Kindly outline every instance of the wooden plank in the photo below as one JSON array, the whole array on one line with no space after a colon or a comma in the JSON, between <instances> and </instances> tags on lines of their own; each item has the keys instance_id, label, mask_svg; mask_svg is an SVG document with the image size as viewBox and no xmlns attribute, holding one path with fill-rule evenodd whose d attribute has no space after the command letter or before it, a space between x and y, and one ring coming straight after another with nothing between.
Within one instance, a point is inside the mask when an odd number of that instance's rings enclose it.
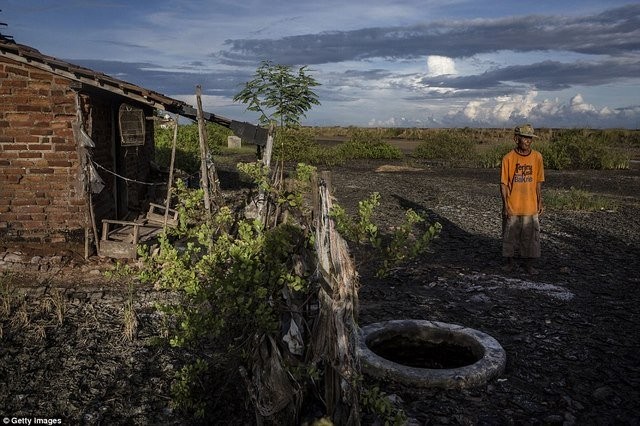
<instances>
[{"instance_id":1,"label":"wooden plank","mask_svg":"<svg viewBox=\"0 0 640 426\"><path fill-rule=\"evenodd\" d=\"M179 215L178 211L155 203L150 203L149 211L146 216L147 221L151 224L156 224L159 226L169 226L174 227L178 225Z\"/></svg>"},{"instance_id":2,"label":"wooden plank","mask_svg":"<svg viewBox=\"0 0 640 426\"><path fill-rule=\"evenodd\" d=\"M118 258L128 258L135 259L137 256L137 246L129 243L120 242L116 241L102 240L100 244L99 256L103 257Z\"/></svg>"}]
</instances>

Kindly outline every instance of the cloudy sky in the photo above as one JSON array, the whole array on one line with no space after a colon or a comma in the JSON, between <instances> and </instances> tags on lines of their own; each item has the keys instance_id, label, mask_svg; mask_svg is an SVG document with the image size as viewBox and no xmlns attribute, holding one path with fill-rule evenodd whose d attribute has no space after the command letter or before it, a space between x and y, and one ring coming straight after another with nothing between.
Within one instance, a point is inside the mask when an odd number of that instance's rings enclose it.
<instances>
[{"instance_id":1,"label":"cloudy sky","mask_svg":"<svg viewBox=\"0 0 640 426\"><path fill-rule=\"evenodd\" d=\"M307 65L321 86L316 89L321 103L308 112L304 125L331 125L447 127L509 127L521 122L531 122L537 127L613 127L640 128L640 2L628 0L539 0L535 1L481 0L149 0L2 0L0 21L9 24L0 31L45 53L195 104L195 85L201 84L205 94L203 101L206 110L233 119L255 122L257 117L232 100L263 59L296 67Z\"/></svg>"}]
</instances>

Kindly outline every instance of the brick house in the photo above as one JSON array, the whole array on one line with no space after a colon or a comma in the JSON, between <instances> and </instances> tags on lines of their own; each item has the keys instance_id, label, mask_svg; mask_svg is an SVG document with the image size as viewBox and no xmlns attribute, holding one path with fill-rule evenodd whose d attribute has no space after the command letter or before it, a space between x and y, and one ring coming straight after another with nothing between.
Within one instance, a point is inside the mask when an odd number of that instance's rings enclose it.
<instances>
[{"instance_id":1,"label":"brick house","mask_svg":"<svg viewBox=\"0 0 640 426\"><path fill-rule=\"evenodd\" d=\"M142 210L153 194L152 186L144 184L149 181L154 153L153 122L154 110L163 110L194 118L197 112L186 103L94 71L45 55L30 47L18 44L0 35L0 246L58 244L69 247L84 243L91 219L90 202L95 213L94 224L98 225L102 219L123 219L133 210ZM230 128L232 121L206 112L204 118ZM91 177L99 181L92 192Z\"/></svg>"}]
</instances>

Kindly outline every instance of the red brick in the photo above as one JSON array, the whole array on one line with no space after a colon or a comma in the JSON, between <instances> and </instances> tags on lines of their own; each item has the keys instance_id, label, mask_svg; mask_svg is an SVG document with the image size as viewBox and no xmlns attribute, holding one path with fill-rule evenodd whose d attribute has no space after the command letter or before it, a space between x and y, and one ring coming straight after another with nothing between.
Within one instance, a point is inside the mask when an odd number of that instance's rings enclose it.
<instances>
[{"instance_id":1,"label":"red brick","mask_svg":"<svg viewBox=\"0 0 640 426\"><path fill-rule=\"evenodd\" d=\"M55 151L62 152L66 152L75 151L76 149L76 147L72 145L55 145Z\"/></svg>"},{"instance_id":2,"label":"red brick","mask_svg":"<svg viewBox=\"0 0 640 426\"><path fill-rule=\"evenodd\" d=\"M19 152L19 158L42 158L42 153L37 151L23 151Z\"/></svg>"},{"instance_id":3,"label":"red brick","mask_svg":"<svg viewBox=\"0 0 640 426\"><path fill-rule=\"evenodd\" d=\"M16 112L14 113L9 113L5 114L5 119L11 122L21 121L25 121L29 120L29 114L25 113L20 113Z\"/></svg>"},{"instance_id":4,"label":"red brick","mask_svg":"<svg viewBox=\"0 0 640 426\"><path fill-rule=\"evenodd\" d=\"M25 144L21 144L15 143L13 144L3 144L2 146L4 151L17 150L27 150L28 146Z\"/></svg>"},{"instance_id":5,"label":"red brick","mask_svg":"<svg viewBox=\"0 0 640 426\"><path fill-rule=\"evenodd\" d=\"M53 167L60 167L69 168L73 165L70 161L62 160L49 160L48 158L47 162L48 166Z\"/></svg>"},{"instance_id":6,"label":"red brick","mask_svg":"<svg viewBox=\"0 0 640 426\"><path fill-rule=\"evenodd\" d=\"M32 104L30 105L19 105L16 107L16 111L23 112L51 112L52 110L50 105L42 105Z\"/></svg>"},{"instance_id":7,"label":"red brick","mask_svg":"<svg viewBox=\"0 0 640 426\"><path fill-rule=\"evenodd\" d=\"M54 136L50 138L51 142L55 144L62 144L71 143L66 138L58 136Z\"/></svg>"},{"instance_id":8,"label":"red brick","mask_svg":"<svg viewBox=\"0 0 640 426\"><path fill-rule=\"evenodd\" d=\"M53 81L52 74L39 71L31 71L29 75L31 79L44 80L46 80Z\"/></svg>"},{"instance_id":9,"label":"red brick","mask_svg":"<svg viewBox=\"0 0 640 426\"><path fill-rule=\"evenodd\" d=\"M30 135L19 135L15 137L15 142L18 143L23 143L32 144L40 141L39 136L37 135L32 135L28 134Z\"/></svg>"},{"instance_id":10,"label":"red brick","mask_svg":"<svg viewBox=\"0 0 640 426\"><path fill-rule=\"evenodd\" d=\"M64 194L68 194L68 191L72 189L69 185L65 183L55 182L49 182L49 187L51 190L55 190L64 191ZM65 199L59 203L67 205L67 200ZM56 202L53 203L56 204Z\"/></svg>"},{"instance_id":11,"label":"red brick","mask_svg":"<svg viewBox=\"0 0 640 426\"><path fill-rule=\"evenodd\" d=\"M26 88L27 86L27 81L15 80L7 80L2 83L4 87L19 88Z\"/></svg>"},{"instance_id":12,"label":"red brick","mask_svg":"<svg viewBox=\"0 0 640 426\"><path fill-rule=\"evenodd\" d=\"M12 198L14 199L10 200L10 205L13 206L27 206L32 205L34 204L34 200L30 198Z\"/></svg>"},{"instance_id":13,"label":"red brick","mask_svg":"<svg viewBox=\"0 0 640 426\"><path fill-rule=\"evenodd\" d=\"M37 144L29 144L27 148L31 151L39 150L37 151L51 151L52 147L50 144L45 144L39 143Z\"/></svg>"},{"instance_id":14,"label":"red brick","mask_svg":"<svg viewBox=\"0 0 640 426\"><path fill-rule=\"evenodd\" d=\"M12 161L12 165L15 167L21 167L25 168L29 167L29 168L33 167L37 168L40 167L44 167L46 164L46 160L40 159L33 159L29 160L23 159L17 159Z\"/></svg>"},{"instance_id":15,"label":"red brick","mask_svg":"<svg viewBox=\"0 0 640 426\"><path fill-rule=\"evenodd\" d=\"M70 84L71 80L61 77L54 77L53 82L56 84L68 86Z\"/></svg>"},{"instance_id":16,"label":"red brick","mask_svg":"<svg viewBox=\"0 0 640 426\"><path fill-rule=\"evenodd\" d=\"M24 170L15 166L13 166L13 161L12 164L13 167L9 168L4 168L0 170L0 176L5 175L17 175L21 176Z\"/></svg>"},{"instance_id":17,"label":"red brick","mask_svg":"<svg viewBox=\"0 0 640 426\"><path fill-rule=\"evenodd\" d=\"M0 152L2 152L2 158L6 160L10 160L13 159L18 158L19 154L20 151L7 151L0 147Z\"/></svg>"},{"instance_id":18,"label":"red brick","mask_svg":"<svg viewBox=\"0 0 640 426\"><path fill-rule=\"evenodd\" d=\"M38 230L45 228L45 223L37 221L33 221L29 220L30 221L24 221L22 224L22 229L29 230L37 229Z\"/></svg>"},{"instance_id":19,"label":"red brick","mask_svg":"<svg viewBox=\"0 0 640 426\"><path fill-rule=\"evenodd\" d=\"M54 173L54 169L52 168L32 168L31 170L30 168L30 173L35 174L52 174Z\"/></svg>"},{"instance_id":20,"label":"red brick","mask_svg":"<svg viewBox=\"0 0 640 426\"><path fill-rule=\"evenodd\" d=\"M34 127L42 129L43 128L49 128L49 122L47 121L34 121L32 125Z\"/></svg>"},{"instance_id":21,"label":"red brick","mask_svg":"<svg viewBox=\"0 0 640 426\"><path fill-rule=\"evenodd\" d=\"M68 152L45 151L43 154L45 159L50 160L67 160L71 158L72 154Z\"/></svg>"},{"instance_id":22,"label":"red brick","mask_svg":"<svg viewBox=\"0 0 640 426\"><path fill-rule=\"evenodd\" d=\"M47 214L50 216L62 214L66 212L66 207L62 206L59 206L49 205L46 209Z\"/></svg>"},{"instance_id":23,"label":"red brick","mask_svg":"<svg viewBox=\"0 0 640 426\"><path fill-rule=\"evenodd\" d=\"M17 213L43 213L44 211L44 207L32 205L21 205L13 206L12 204L12 211L16 212Z\"/></svg>"},{"instance_id":24,"label":"red brick","mask_svg":"<svg viewBox=\"0 0 640 426\"><path fill-rule=\"evenodd\" d=\"M30 135L42 137L43 136L50 136L54 134L53 130L51 129L47 126L48 127L32 127L30 130Z\"/></svg>"},{"instance_id":25,"label":"red brick","mask_svg":"<svg viewBox=\"0 0 640 426\"><path fill-rule=\"evenodd\" d=\"M65 176L71 175L75 175L75 170L73 170L69 167L61 167L59 166L54 168L54 175Z\"/></svg>"},{"instance_id":26,"label":"red brick","mask_svg":"<svg viewBox=\"0 0 640 426\"><path fill-rule=\"evenodd\" d=\"M50 82L46 82L34 80L30 81L28 86L30 90L34 91L45 90L50 90L52 83Z\"/></svg>"},{"instance_id":27,"label":"red brick","mask_svg":"<svg viewBox=\"0 0 640 426\"><path fill-rule=\"evenodd\" d=\"M24 69L14 67L6 65L8 66L5 66L5 72L27 77L29 76L29 72Z\"/></svg>"}]
</instances>

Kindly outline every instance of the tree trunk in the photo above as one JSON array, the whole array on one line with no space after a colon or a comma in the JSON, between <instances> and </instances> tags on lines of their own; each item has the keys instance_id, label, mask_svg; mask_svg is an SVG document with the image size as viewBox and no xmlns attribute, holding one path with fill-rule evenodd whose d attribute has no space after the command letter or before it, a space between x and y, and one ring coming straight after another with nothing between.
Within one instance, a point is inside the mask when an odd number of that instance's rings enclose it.
<instances>
[{"instance_id":1,"label":"tree trunk","mask_svg":"<svg viewBox=\"0 0 640 426\"><path fill-rule=\"evenodd\" d=\"M320 306L320 312L314 327L312 347L314 351L312 355L313 361L321 361L325 369L325 402L327 406L327 413L336 425L356 425L360 424L359 411L359 387L357 380L360 370L356 352L358 328L356 322L358 286L357 273L345 241L336 230L334 221L329 215L332 206L330 174L324 171L318 180L314 196L315 240L318 270L320 274L321 285L318 295Z\"/></svg>"}]
</instances>

